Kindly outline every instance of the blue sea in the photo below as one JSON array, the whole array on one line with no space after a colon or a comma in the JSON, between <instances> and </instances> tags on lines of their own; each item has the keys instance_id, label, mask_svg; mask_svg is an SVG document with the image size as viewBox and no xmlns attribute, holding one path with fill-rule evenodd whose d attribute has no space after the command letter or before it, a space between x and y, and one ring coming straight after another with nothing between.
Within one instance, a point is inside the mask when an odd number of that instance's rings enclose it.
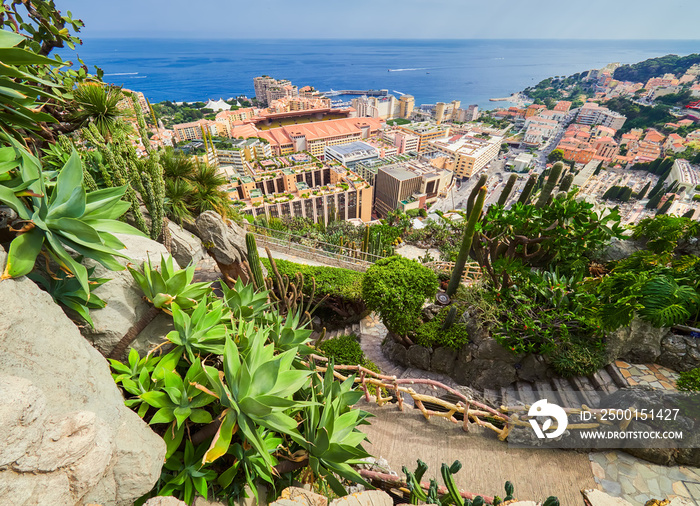
<instances>
[{"instance_id":1,"label":"blue sea","mask_svg":"<svg viewBox=\"0 0 700 506\"><path fill-rule=\"evenodd\" d=\"M91 70L95 64L105 71L105 80L144 93L152 101L200 101L244 95L253 96L253 77L263 74L290 79L297 85L311 85L322 91L349 89L387 89L396 94L403 93L414 95L418 104L461 100L462 104L478 104L482 109L508 105L503 102L489 102L489 98L506 97L547 77L572 74L594 68L600 68L611 62L634 63L648 58L671 54L684 55L700 51L700 41L590 40L233 40L87 39L76 51ZM71 59L71 51L61 50L61 56Z\"/></svg>"}]
</instances>

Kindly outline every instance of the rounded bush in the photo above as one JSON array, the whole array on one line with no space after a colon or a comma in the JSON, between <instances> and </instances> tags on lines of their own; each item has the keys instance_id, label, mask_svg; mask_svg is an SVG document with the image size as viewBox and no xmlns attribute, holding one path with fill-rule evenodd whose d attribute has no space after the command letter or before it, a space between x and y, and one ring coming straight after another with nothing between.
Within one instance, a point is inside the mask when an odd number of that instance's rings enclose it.
<instances>
[{"instance_id":1,"label":"rounded bush","mask_svg":"<svg viewBox=\"0 0 700 506\"><path fill-rule=\"evenodd\" d=\"M371 267L366 272L362 282L362 295L368 308L379 313L384 323L390 331L400 335L405 335L419 324L420 311L426 299L434 297L438 287L438 280L436 274L428 268L413 260L398 256L393 256L378 261Z\"/></svg>"}]
</instances>

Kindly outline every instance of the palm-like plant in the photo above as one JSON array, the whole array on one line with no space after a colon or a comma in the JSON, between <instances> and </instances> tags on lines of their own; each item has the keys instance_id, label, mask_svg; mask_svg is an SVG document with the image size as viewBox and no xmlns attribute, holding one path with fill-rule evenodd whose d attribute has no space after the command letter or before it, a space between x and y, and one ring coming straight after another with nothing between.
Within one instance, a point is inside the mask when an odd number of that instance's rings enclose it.
<instances>
[{"instance_id":1,"label":"palm-like plant","mask_svg":"<svg viewBox=\"0 0 700 506\"><path fill-rule=\"evenodd\" d=\"M84 126L93 123L104 138L109 140L125 114L125 110L118 107L119 102L125 98L120 89L112 86L106 86L101 83L82 83L75 89L74 96L76 110L74 114L74 120Z\"/></svg>"},{"instance_id":2,"label":"palm-like plant","mask_svg":"<svg viewBox=\"0 0 700 506\"><path fill-rule=\"evenodd\" d=\"M194 191L191 200L191 205L194 212L198 214L208 210L215 211L225 218L230 214L230 201L226 192L219 189L228 182L226 178L219 173L217 168L206 164L200 163L196 165L192 180Z\"/></svg>"},{"instance_id":3,"label":"palm-like plant","mask_svg":"<svg viewBox=\"0 0 700 506\"><path fill-rule=\"evenodd\" d=\"M164 171L164 175L167 179L175 181L186 180L192 180L195 172L195 165L191 158L178 151L169 148L161 152L160 157L160 162Z\"/></svg>"},{"instance_id":4,"label":"palm-like plant","mask_svg":"<svg viewBox=\"0 0 700 506\"><path fill-rule=\"evenodd\" d=\"M185 179L166 179L165 184L165 199L164 204L166 212L170 218L181 224L184 221L192 221L194 217L191 211L188 201L192 194L193 190L191 184Z\"/></svg>"}]
</instances>

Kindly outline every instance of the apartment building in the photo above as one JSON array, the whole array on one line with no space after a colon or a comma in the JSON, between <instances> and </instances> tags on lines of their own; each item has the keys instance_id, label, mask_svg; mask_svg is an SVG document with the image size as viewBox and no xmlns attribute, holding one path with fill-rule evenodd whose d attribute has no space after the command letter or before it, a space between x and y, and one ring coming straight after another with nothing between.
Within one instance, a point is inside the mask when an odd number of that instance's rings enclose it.
<instances>
[{"instance_id":1,"label":"apartment building","mask_svg":"<svg viewBox=\"0 0 700 506\"><path fill-rule=\"evenodd\" d=\"M362 96L352 100L352 107L356 109L357 117L368 117L384 119L392 119L400 116L400 104L392 94L384 96Z\"/></svg>"},{"instance_id":2,"label":"apartment building","mask_svg":"<svg viewBox=\"0 0 700 506\"><path fill-rule=\"evenodd\" d=\"M479 110L478 105L474 104L473 105L469 105L467 109L463 109L461 108L457 109L454 121L463 122L467 122L476 121L479 116Z\"/></svg>"},{"instance_id":3,"label":"apartment building","mask_svg":"<svg viewBox=\"0 0 700 506\"><path fill-rule=\"evenodd\" d=\"M427 204L436 200L438 196L452 181L453 175L450 171L436 168L429 163L414 158L403 161L378 167L374 184L375 192L374 210L381 217L386 217L389 212L396 209L406 210L425 208Z\"/></svg>"},{"instance_id":4,"label":"apartment building","mask_svg":"<svg viewBox=\"0 0 700 506\"><path fill-rule=\"evenodd\" d=\"M381 135L383 139L392 144L397 148L397 154L402 154L412 152L418 152L420 141L420 137L416 135L408 133L404 131L396 129L386 130L382 131Z\"/></svg>"},{"instance_id":5,"label":"apartment building","mask_svg":"<svg viewBox=\"0 0 700 506\"><path fill-rule=\"evenodd\" d=\"M600 124L618 130L623 126L627 118L625 116L601 106L599 104L592 102L586 102L579 110L576 120L579 123L586 125L596 125Z\"/></svg>"},{"instance_id":6,"label":"apartment building","mask_svg":"<svg viewBox=\"0 0 700 506\"><path fill-rule=\"evenodd\" d=\"M431 149L439 152L448 158L453 171L458 177L470 177L480 171L490 162L497 157L504 137L483 134L479 137L472 135L464 134L456 135L444 140L437 140L430 142Z\"/></svg>"},{"instance_id":7,"label":"apartment building","mask_svg":"<svg viewBox=\"0 0 700 506\"><path fill-rule=\"evenodd\" d=\"M180 142L192 140L202 139L203 135L202 134L203 130L214 135L219 135L219 129L222 128L221 124L214 121L202 119L194 122L178 124L174 125L173 128L177 141Z\"/></svg>"},{"instance_id":8,"label":"apartment building","mask_svg":"<svg viewBox=\"0 0 700 506\"><path fill-rule=\"evenodd\" d=\"M399 116L404 119L410 119L414 109L415 105L415 98L411 95L402 95L399 99Z\"/></svg>"},{"instance_id":9,"label":"apartment building","mask_svg":"<svg viewBox=\"0 0 700 506\"><path fill-rule=\"evenodd\" d=\"M344 220L359 219L366 223L371 220L373 188L356 174L343 167L324 164L319 168L316 161L306 165L278 168L268 171L257 171L253 175L240 177L231 182L227 189L232 200L237 200L239 204L239 212L257 217L277 218L283 216L308 218L317 223L338 219Z\"/></svg>"},{"instance_id":10,"label":"apartment building","mask_svg":"<svg viewBox=\"0 0 700 506\"><path fill-rule=\"evenodd\" d=\"M266 76L254 77L254 86L256 97L259 103L266 105L275 100L286 97L294 97L299 96L299 89L288 80L279 80Z\"/></svg>"},{"instance_id":11,"label":"apartment building","mask_svg":"<svg viewBox=\"0 0 700 506\"><path fill-rule=\"evenodd\" d=\"M250 162L254 160L260 160L272 157L272 151L269 143L255 138L235 141L232 144L232 149L225 150L217 149L215 155L216 164L219 166L230 165L239 173L245 173L247 165L246 162Z\"/></svg>"},{"instance_id":12,"label":"apartment building","mask_svg":"<svg viewBox=\"0 0 700 506\"><path fill-rule=\"evenodd\" d=\"M416 122L409 124L396 126L398 129L409 134L419 137L418 149L418 153L426 151L430 148L430 142L439 139L446 139L449 135L450 131L450 127L446 125L438 125L431 121L427 121L423 122Z\"/></svg>"}]
</instances>

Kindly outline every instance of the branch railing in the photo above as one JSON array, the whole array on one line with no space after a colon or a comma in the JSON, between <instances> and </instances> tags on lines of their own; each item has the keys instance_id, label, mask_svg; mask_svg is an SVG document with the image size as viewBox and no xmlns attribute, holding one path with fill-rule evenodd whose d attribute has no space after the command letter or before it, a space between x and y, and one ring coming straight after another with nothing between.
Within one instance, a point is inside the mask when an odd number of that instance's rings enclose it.
<instances>
[{"instance_id":1,"label":"branch railing","mask_svg":"<svg viewBox=\"0 0 700 506\"><path fill-rule=\"evenodd\" d=\"M344 374L340 371L359 374L354 380L363 392L366 401L382 406L396 398L399 410L404 411L403 393L409 395L413 400L415 406L428 421L433 416L444 418L453 423L460 425L464 432L468 432L470 423L489 429L496 433L499 440L504 441L515 426L531 427L528 414L529 405L505 406L496 409L466 396L460 392L436 380L401 378L381 374L358 365L333 365L333 376L342 381L347 380L351 374ZM592 409L583 404L580 408L562 407L568 416L585 412L592 413L593 419L588 423L569 423L566 429L573 430L594 429L603 426L616 426L612 421L605 419L606 409ZM436 390L441 389L460 399L456 403L437 397L418 393L408 385L425 384ZM326 372L329 368L316 362L327 363L329 359L312 353L308 362L303 362L319 373ZM442 407L446 411L437 411L426 408L425 403ZM622 420L619 426L620 430L626 430L631 420ZM382 397L382 390L394 392L394 396ZM371 395L369 391L370 385L375 387L375 395ZM463 419L459 421L454 415L462 415ZM632 413L636 415L637 411L633 408ZM504 427L496 426L493 421Z\"/></svg>"},{"instance_id":2,"label":"branch railing","mask_svg":"<svg viewBox=\"0 0 700 506\"><path fill-rule=\"evenodd\" d=\"M465 265L465 269L462 278L462 283L469 283L477 281L482 278L482 271L480 265L476 262L469 262ZM451 273L454 268L455 262L439 261L434 261L424 264L436 272L442 272Z\"/></svg>"}]
</instances>

